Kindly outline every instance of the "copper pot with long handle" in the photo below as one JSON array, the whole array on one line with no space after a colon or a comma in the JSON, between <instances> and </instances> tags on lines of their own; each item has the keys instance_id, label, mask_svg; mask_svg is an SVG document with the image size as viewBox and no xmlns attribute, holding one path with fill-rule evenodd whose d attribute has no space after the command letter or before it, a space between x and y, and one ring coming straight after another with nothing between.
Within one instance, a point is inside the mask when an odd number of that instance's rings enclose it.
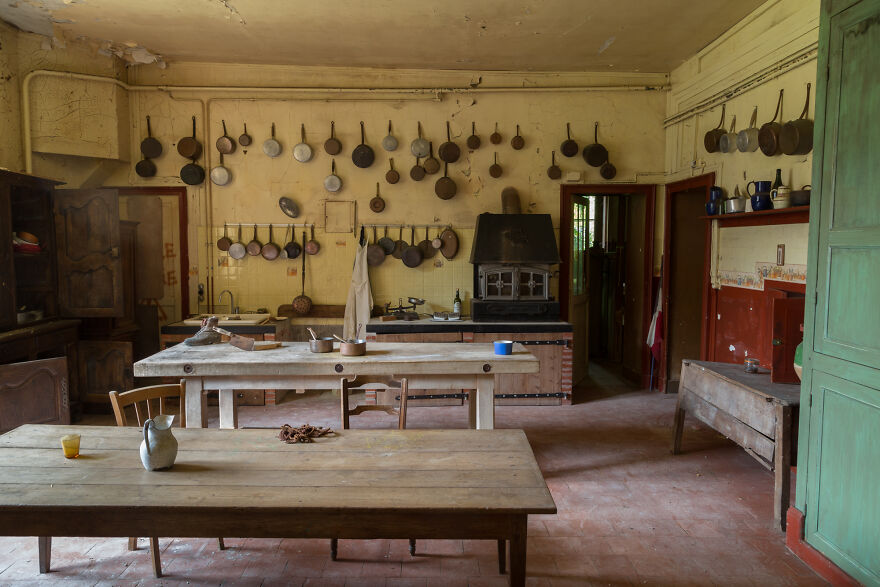
<instances>
[{"instance_id":1,"label":"copper pot with long handle","mask_svg":"<svg viewBox=\"0 0 880 587\"><path fill-rule=\"evenodd\" d=\"M765 124L759 129L758 136L758 144L763 154L767 156L773 156L779 153L779 134L782 128L781 123L776 121L777 117L781 117L781 110L784 90L782 88L779 93L776 109L773 119Z\"/></svg>"},{"instance_id":2,"label":"copper pot with long handle","mask_svg":"<svg viewBox=\"0 0 880 587\"><path fill-rule=\"evenodd\" d=\"M779 135L779 143L782 153L788 155L801 155L811 152L813 145L813 121L805 117L808 113L810 97L811 83L807 83L807 87L805 104L802 112L799 118L795 120L787 122L782 128Z\"/></svg>"},{"instance_id":3,"label":"copper pot with long handle","mask_svg":"<svg viewBox=\"0 0 880 587\"><path fill-rule=\"evenodd\" d=\"M722 106L721 118L717 127L707 132L704 137L704 146L707 152L713 153L718 151L720 138L726 133L724 126L726 104Z\"/></svg>"}]
</instances>

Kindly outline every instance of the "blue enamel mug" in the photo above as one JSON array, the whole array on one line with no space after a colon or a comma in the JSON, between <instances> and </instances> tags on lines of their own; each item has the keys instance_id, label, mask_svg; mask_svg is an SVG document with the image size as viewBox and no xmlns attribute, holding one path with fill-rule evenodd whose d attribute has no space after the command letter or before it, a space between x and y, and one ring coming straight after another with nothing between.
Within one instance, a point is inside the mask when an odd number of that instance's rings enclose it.
<instances>
[{"instance_id":1,"label":"blue enamel mug","mask_svg":"<svg viewBox=\"0 0 880 587\"><path fill-rule=\"evenodd\" d=\"M496 355L512 355L512 349L513 341L507 340L500 340L498 341L494 341L494 351Z\"/></svg>"}]
</instances>

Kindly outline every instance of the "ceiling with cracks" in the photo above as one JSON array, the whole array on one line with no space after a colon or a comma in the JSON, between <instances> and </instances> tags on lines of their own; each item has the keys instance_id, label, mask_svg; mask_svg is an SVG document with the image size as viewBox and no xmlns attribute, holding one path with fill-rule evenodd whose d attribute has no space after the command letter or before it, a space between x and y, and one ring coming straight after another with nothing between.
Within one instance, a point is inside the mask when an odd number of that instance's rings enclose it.
<instances>
[{"instance_id":1,"label":"ceiling with cracks","mask_svg":"<svg viewBox=\"0 0 880 587\"><path fill-rule=\"evenodd\" d=\"M409 0L339 0L332 2L279 0L0 0L0 18L22 29L54 37L56 44L71 38L82 38L133 63L196 61L304 65L502 71L620 71L669 72L762 4L763 0L471 0L420 2Z\"/></svg>"}]
</instances>

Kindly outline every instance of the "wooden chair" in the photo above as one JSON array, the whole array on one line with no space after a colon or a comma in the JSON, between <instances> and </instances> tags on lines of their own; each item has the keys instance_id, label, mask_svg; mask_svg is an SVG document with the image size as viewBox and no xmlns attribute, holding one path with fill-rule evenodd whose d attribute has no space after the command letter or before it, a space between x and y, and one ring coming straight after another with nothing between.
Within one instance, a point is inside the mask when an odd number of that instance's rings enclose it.
<instances>
[{"instance_id":1,"label":"wooden chair","mask_svg":"<svg viewBox=\"0 0 880 587\"><path fill-rule=\"evenodd\" d=\"M377 376L358 376L351 380L341 378L340 389L341 421L343 429L350 429L350 417L369 411L382 411L392 415L398 415L398 428L402 430L406 428L406 416L408 385L406 378L396 380L391 377ZM374 387L382 387L394 390L399 390L400 395L399 406L396 410L392 405L368 405L360 404L353 407L350 404L350 390L373 388ZM338 539L334 538L331 541L331 560L337 560ZM415 555L415 539L409 539L409 551L411 555Z\"/></svg>"},{"instance_id":2,"label":"wooden chair","mask_svg":"<svg viewBox=\"0 0 880 587\"><path fill-rule=\"evenodd\" d=\"M183 401L185 388L184 382L177 384L172 384L149 386L120 393L113 391L109 392L111 403L118 427L130 425L126 413L126 407L133 407L137 425L142 427L146 420L167 412L167 400L171 398L179 398L180 406L179 415L180 427L185 427L185 410L183 406ZM153 569L156 578L162 577L161 564L158 543L158 537L150 537L150 550ZM130 537L128 543L129 550L137 550L137 537ZM218 539L220 551L225 549L223 538Z\"/></svg>"}]
</instances>

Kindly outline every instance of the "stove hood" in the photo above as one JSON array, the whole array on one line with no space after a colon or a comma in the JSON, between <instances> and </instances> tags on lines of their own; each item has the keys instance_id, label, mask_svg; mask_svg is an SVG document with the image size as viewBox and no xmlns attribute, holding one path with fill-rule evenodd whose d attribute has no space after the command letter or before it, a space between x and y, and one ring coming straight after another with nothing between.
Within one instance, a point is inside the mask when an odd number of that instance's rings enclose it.
<instances>
[{"instance_id":1,"label":"stove hood","mask_svg":"<svg viewBox=\"0 0 880 587\"><path fill-rule=\"evenodd\" d=\"M471 264L542 264L547 265L561 263L550 214L502 214L482 213L477 218L475 233L470 258Z\"/></svg>"}]
</instances>

